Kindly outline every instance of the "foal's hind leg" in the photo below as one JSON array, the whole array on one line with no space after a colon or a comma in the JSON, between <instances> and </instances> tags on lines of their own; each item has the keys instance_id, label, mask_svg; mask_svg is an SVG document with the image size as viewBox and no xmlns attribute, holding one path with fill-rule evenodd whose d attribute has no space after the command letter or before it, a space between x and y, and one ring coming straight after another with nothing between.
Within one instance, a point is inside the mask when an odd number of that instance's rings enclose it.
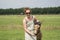
<instances>
[{"instance_id":1,"label":"foal's hind leg","mask_svg":"<svg viewBox=\"0 0 60 40\"><path fill-rule=\"evenodd\" d=\"M37 36L37 40L41 40L42 38L42 33L40 31Z\"/></svg>"}]
</instances>

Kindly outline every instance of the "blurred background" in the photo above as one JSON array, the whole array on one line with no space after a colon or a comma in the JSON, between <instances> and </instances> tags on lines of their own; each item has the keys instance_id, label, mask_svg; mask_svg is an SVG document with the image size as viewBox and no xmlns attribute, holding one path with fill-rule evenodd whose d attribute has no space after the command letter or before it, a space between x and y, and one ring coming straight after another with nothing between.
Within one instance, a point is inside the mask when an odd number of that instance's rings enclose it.
<instances>
[{"instance_id":1,"label":"blurred background","mask_svg":"<svg viewBox=\"0 0 60 40\"><path fill-rule=\"evenodd\" d=\"M24 9L25 7L29 7L31 10L32 11L31 14L36 16L36 17L42 24L41 25L42 39L43 40L60 40L60 0L0 0L0 40L24 40L25 39L23 25L23 20L25 16L24 13Z\"/></svg>"}]
</instances>

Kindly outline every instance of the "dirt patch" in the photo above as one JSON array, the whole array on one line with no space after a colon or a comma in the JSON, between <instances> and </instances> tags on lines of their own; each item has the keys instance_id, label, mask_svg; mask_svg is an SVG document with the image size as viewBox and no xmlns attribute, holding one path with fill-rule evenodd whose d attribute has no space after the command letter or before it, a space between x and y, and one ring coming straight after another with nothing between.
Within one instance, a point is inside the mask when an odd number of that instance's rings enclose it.
<instances>
[{"instance_id":1,"label":"dirt patch","mask_svg":"<svg viewBox=\"0 0 60 40\"><path fill-rule=\"evenodd\" d=\"M4 25L0 26L0 30L23 30L23 26L22 25L18 25L12 24L14 25Z\"/></svg>"},{"instance_id":2,"label":"dirt patch","mask_svg":"<svg viewBox=\"0 0 60 40\"><path fill-rule=\"evenodd\" d=\"M49 26L43 27L42 25L41 30L60 30L60 27L58 26L51 26L47 27Z\"/></svg>"}]
</instances>

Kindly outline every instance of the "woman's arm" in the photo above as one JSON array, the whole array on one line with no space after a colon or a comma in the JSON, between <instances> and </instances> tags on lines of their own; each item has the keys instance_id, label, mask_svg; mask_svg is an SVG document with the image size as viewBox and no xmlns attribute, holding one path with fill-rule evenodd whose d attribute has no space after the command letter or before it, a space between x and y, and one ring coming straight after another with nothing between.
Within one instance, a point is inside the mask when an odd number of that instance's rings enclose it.
<instances>
[{"instance_id":1,"label":"woman's arm","mask_svg":"<svg viewBox=\"0 0 60 40\"><path fill-rule=\"evenodd\" d=\"M34 20L36 20L38 19L34 16L33 15Z\"/></svg>"},{"instance_id":2,"label":"woman's arm","mask_svg":"<svg viewBox=\"0 0 60 40\"><path fill-rule=\"evenodd\" d=\"M23 24L25 32L29 33L31 35L35 35L27 29L27 27L25 19L23 20Z\"/></svg>"}]
</instances>

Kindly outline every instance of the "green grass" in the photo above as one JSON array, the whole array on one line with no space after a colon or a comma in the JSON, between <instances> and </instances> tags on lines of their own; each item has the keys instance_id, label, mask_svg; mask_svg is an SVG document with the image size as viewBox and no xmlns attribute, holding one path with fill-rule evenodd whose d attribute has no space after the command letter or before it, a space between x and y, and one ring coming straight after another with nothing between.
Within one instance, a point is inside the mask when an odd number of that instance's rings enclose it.
<instances>
[{"instance_id":1,"label":"green grass","mask_svg":"<svg viewBox=\"0 0 60 40\"><path fill-rule=\"evenodd\" d=\"M22 23L23 19L25 16L23 15L0 15L0 40L24 40L24 31ZM60 15L35 15L37 19L41 21L42 25L41 28L42 36L42 40L60 40Z\"/></svg>"}]
</instances>

